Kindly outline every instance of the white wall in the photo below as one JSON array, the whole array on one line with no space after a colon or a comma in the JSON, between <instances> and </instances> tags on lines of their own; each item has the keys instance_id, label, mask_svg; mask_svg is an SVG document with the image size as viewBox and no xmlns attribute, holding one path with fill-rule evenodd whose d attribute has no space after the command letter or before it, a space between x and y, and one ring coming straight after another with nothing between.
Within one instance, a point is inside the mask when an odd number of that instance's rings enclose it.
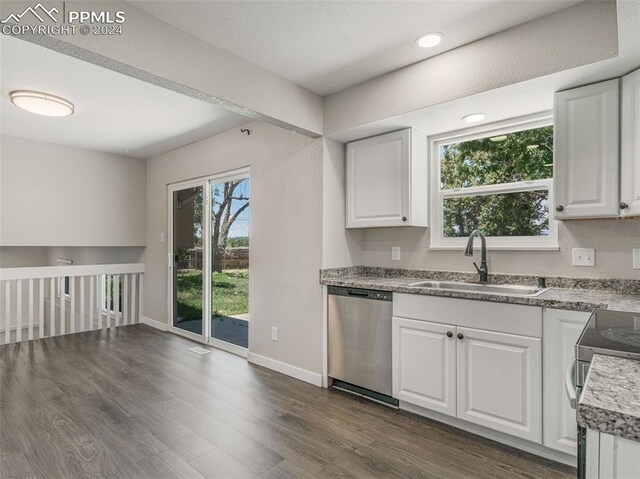
<instances>
[{"instance_id":1,"label":"white wall","mask_svg":"<svg viewBox=\"0 0 640 479\"><path fill-rule=\"evenodd\" d=\"M636 279L640 279L640 270L634 270L632 266L632 248L640 248L640 220L581 220L561 222L559 226L559 251L488 251L488 264L490 272L529 274L534 275ZM463 250L449 251L429 250L429 230L425 228L379 228L366 230L363 243L363 265L371 266L475 272L472 262L479 260L464 256ZM572 267L571 250L575 247L592 247L596 249L596 267ZM401 261L391 261L391 246L401 246Z\"/></svg>"},{"instance_id":2,"label":"white wall","mask_svg":"<svg viewBox=\"0 0 640 479\"><path fill-rule=\"evenodd\" d=\"M168 235L167 214L167 185L178 181L210 175L248 166L251 171L251 208L250 225L251 245L249 298L250 320L249 350L253 353L319 374L322 367L322 289L319 283L322 249L322 139L310 139L264 123L254 122L247 126L251 131L250 137L236 129L147 160L147 247L144 254L145 272L144 316L163 322L167 322L167 243L160 243L160 233ZM279 327L279 342L271 341L271 326Z\"/></svg>"},{"instance_id":3,"label":"white wall","mask_svg":"<svg viewBox=\"0 0 640 479\"><path fill-rule=\"evenodd\" d=\"M2 135L0 149L0 246L145 246L145 205L146 171L145 161L111 154Z\"/></svg>"},{"instance_id":4,"label":"white wall","mask_svg":"<svg viewBox=\"0 0 640 479\"><path fill-rule=\"evenodd\" d=\"M490 36L368 81L340 92L325 97L324 134L336 133L350 128L516 83L614 57L618 54L618 35L616 1L587 1L556 13Z\"/></svg>"},{"instance_id":5,"label":"white wall","mask_svg":"<svg viewBox=\"0 0 640 479\"><path fill-rule=\"evenodd\" d=\"M361 265L363 261L362 250L365 230L345 230L346 223L345 210L346 194L345 181L346 161L344 144L325 137L323 147L323 243L322 264L323 268L329 268Z\"/></svg>"}]
</instances>

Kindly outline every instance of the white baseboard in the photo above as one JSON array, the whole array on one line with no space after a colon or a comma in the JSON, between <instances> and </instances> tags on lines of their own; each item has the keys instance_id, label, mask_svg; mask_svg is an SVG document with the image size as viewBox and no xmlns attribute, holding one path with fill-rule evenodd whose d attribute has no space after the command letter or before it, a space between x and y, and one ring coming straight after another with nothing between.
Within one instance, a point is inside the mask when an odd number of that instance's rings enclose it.
<instances>
[{"instance_id":1,"label":"white baseboard","mask_svg":"<svg viewBox=\"0 0 640 479\"><path fill-rule=\"evenodd\" d=\"M147 325L160 330L162 331L166 331L169 329L168 328L167 324L144 316L140 319L140 323Z\"/></svg>"},{"instance_id":2,"label":"white baseboard","mask_svg":"<svg viewBox=\"0 0 640 479\"><path fill-rule=\"evenodd\" d=\"M276 360L250 352L248 352L247 358L248 362L264 367L314 385L320 387L322 386L322 375Z\"/></svg>"},{"instance_id":3,"label":"white baseboard","mask_svg":"<svg viewBox=\"0 0 640 479\"><path fill-rule=\"evenodd\" d=\"M574 467L578 464L576 457L562 452L551 449L541 444L535 443L478 425L423 408L400 400L400 409L408 411L418 415L426 417L495 441L524 451L536 455Z\"/></svg>"}]
</instances>

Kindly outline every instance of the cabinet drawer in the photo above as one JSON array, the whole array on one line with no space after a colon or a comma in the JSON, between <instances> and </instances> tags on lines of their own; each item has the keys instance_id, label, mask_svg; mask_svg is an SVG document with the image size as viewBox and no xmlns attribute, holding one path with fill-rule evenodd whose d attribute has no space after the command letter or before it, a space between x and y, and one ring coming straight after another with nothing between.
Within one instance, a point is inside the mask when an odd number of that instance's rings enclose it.
<instances>
[{"instance_id":1,"label":"cabinet drawer","mask_svg":"<svg viewBox=\"0 0 640 479\"><path fill-rule=\"evenodd\" d=\"M480 329L540 338L542 337L542 307L451 298L422 295L395 293L393 303L393 316Z\"/></svg>"}]
</instances>

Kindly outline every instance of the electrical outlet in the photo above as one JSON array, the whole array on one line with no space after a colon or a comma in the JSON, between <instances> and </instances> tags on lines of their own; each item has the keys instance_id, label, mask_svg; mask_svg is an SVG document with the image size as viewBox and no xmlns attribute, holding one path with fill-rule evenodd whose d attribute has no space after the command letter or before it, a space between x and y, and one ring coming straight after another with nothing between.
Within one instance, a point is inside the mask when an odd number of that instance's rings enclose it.
<instances>
[{"instance_id":1,"label":"electrical outlet","mask_svg":"<svg viewBox=\"0 0 640 479\"><path fill-rule=\"evenodd\" d=\"M573 266L578 266L591 267L595 266L595 248L572 248L572 262Z\"/></svg>"},{"instance_id":2,"label":"electrical outlet","mask_svg":"<svg viewBox=\"0 0 640 479\"><path fill-rule=\"evenodd\" d=\"M278 328L274 326L272 328L271 337L272 341L278 341Z\"/></svg>"},{"instance_id":3,"label":"electrical outlet","mask_svg":"<svg viewBox=\"0 0 640 479\"><path fill-rule=\"evenodd\" d=\"M391 250L392 256L392 260L395 261L400 261L401 259L401 247L392 247Z\"/></svg>"},{"instance_id":4,"label":"electrical outlet","mask_svg":"<svg viewBox=\"0 0 640 479\"><path fill-rule=\"evenodd\" d=\"M636 269L640 269L640 248L634 248L633 251L633 268Z\"/></svg>"}]
</instances>

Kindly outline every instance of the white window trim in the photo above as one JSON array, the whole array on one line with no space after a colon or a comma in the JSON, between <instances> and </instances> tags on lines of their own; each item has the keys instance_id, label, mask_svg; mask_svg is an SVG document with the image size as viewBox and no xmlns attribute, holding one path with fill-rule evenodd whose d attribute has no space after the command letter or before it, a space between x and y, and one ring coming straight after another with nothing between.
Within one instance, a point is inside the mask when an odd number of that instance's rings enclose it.
<instances>
[{"instance_id":1,"label":"white window trim","mask_svg":"<svg viewBox=\"0 0 640 479\"><path fill-rule=\"evenodd\" d=\"M553 205L553 179L538 180L446 190L440 190L440 164L439 151L441 146L454 143L552 125L553 121L552 112L545 112L481 126L457 131L435 136L429 138L430 166L430 200L431 208L430 243L429 250L458 250L466 248L467 238L448 238L443 235L443 205L444 198L518 192L547 189L549 193L549 205ZM549 214L549 235L544 237L487 237L487 248L493 250L529 250L552 251L558 250L558 222ZM479 242L475 243L479 248Z\"/></svg>"}]
</instances>

